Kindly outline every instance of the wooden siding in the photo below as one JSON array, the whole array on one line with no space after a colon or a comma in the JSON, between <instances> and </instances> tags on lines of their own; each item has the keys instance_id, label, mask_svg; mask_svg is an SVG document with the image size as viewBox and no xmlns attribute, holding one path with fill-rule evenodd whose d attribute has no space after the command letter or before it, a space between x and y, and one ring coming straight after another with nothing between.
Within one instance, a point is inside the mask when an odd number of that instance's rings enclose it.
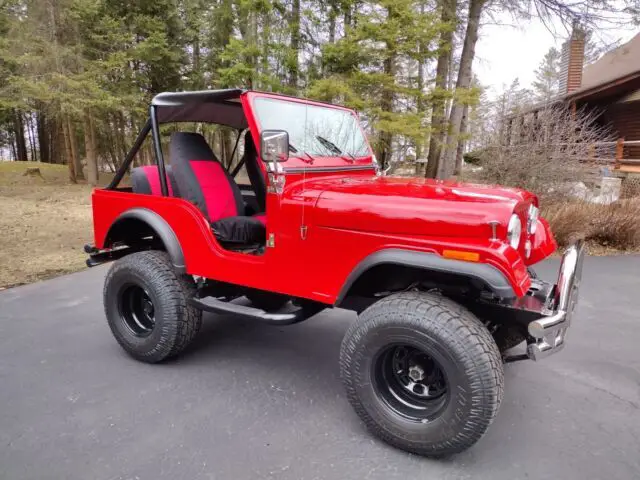
<instances>
[{"instance_id":1,"label":"wooden siding","mask_svg":"<svg viewBox=\"0 0 640 480\"><path fill-rule=\"evenodd\" d=\"M627 141L640 141L640 100L635 102L619 103L613 104L607 107L605 113L605 118L607 122L611 124L618 136ZM623 157L626 158L640 160L640 146L625 146Z\"/></svg>"}]
</instances>

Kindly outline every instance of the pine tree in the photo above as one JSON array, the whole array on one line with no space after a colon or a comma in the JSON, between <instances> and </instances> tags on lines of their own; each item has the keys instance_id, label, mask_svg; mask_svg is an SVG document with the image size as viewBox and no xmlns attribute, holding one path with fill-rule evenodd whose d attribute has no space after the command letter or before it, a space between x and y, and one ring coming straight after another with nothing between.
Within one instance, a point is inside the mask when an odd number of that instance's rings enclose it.
<instances>
[{"instance_id":1,"label":"pine tree","mask_svg":"<svg viewBox=\"0 0 640 480\"><path fill-rule=\"evenodd\" d=\"M561 53L555 47L551 47L545 55L535 72L535 79L533 83L534 92L537 98L541 101L548 102L559 94L559 87L561 71Z\"/></svg>"},{"instance_id":2,"label":"pine tree","mask_svg":"<svg viewBox=\"0 0 640 480\"><path fill-rule=\"evenodd\" d=\"M308 91L311 96L327 100L340 102L361 110L370 127L374 148L379 162L384 167L391 161L394 148L394 140L399 137L409 138L415 143L426 136L423 113L418 111L416 99L421 98L425 93L416 88L417 64L433 57L437 53L428 47L437 37L442 24L433 12L421 13L415 2L408 0L361 1L357 14L353 18L348 7L345 14L345 36L333 43L326 44L323 50L323 60L326 77L315 82Z\"/></svg>"}]
</instances>

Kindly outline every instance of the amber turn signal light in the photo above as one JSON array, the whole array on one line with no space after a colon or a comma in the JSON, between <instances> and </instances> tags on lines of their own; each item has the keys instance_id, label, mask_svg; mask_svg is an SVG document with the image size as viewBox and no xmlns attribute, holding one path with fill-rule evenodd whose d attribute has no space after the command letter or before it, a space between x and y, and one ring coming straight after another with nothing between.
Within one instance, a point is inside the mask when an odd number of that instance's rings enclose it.
<instances>
[{"instance_id":1,"label":"amber turn signal light","mask_svg":"<svg viewBox=\"0 0 640 480\"><path fill-rule=\"evenodd\" d=\"M451 250L444 250L442 255L446 258L474 262L479 262L480 256L478 253L465 251Z\"/></svg>"}]
</instances>

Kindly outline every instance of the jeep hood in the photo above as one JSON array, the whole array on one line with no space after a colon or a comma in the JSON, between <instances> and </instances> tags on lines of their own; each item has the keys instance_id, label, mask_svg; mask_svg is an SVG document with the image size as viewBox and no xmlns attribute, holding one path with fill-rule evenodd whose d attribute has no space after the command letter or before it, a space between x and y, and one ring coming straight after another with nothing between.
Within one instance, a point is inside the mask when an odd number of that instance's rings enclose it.
<instances>
[{"instance_id":1,"label":"jeep hood","mask_svg":"<svg viewBox=\"0 0 640 480\"><path fill-rule=\"evenodd\" d=\"M384 234L459 237L486 237L491 234L490 221L497 221L506 226L518 203L535 201L534 195L523 190L491 186L467 184L427 179L367 176L363 177L327 177L313 181L313 190L320 191L313 217L317 226Z\"/></svg>"}]
</instances>

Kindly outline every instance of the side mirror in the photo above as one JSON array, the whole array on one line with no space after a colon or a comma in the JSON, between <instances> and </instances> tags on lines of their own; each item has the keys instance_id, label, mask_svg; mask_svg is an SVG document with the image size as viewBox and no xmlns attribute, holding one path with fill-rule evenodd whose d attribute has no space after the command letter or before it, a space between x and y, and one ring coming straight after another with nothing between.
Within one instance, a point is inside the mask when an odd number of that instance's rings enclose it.
<instances>
[{"instance_id":1,"label":"side mirror","mask_svg":"<svg viewBox=\"0 0 640 480\"><path fill-rule=\"evenodd\" d=\"M262 160L267 163L276 162L283 162L288 160L289 156L289 137L288 132L281 130L263 130L260 135L260 150Z\"/></svg>"}]
</instances>

